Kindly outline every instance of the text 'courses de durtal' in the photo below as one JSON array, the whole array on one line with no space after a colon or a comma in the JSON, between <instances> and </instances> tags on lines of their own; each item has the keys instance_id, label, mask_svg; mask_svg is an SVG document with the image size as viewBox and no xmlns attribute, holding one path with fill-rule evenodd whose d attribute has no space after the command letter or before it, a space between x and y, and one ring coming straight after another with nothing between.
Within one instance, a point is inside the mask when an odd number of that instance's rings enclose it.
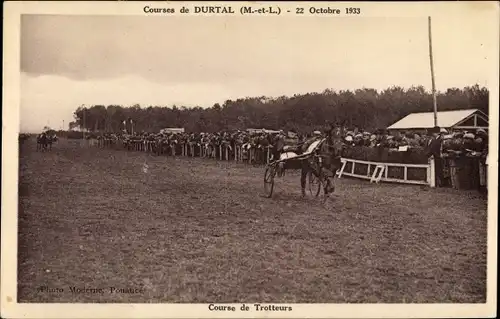
<instances>
[{"instance_id":1,"label":"text 'courses de durtal'","mask_svg":"<svg viewBox=\"0 0 500 319\"><path fill-rule=\"evenodd\" d=\"M328 6L324 6L298 7L283 9L279 6L260 5L250 6L246 5L241 7L235 6L184 6L180 8L166 7L160 6L148 5L143 7L143 12L147 14L156 15L184 14L217 15L217 14L224 15L283 15L305 15L336 16L349 15L353 16L361 14L361 8L357 7L347 7L339 8Z\"/></svg>"}]
</instances>

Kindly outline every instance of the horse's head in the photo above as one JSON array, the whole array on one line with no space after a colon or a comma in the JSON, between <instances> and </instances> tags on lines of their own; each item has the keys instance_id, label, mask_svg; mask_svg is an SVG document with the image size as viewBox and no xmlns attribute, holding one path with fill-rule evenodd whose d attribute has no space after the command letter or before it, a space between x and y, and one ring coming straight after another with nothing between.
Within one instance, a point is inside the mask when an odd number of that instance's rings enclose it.
<instances>
[{"instance_id":1,"label":"horse's head","mask_svg":"<svg viewBox=\"0 0 500 319\"><path fill-rule=\"evenodd\" d=\"M319 150L319 154L322 158L325 166L335 168L339 168L340 163L340 159L342 155L343 145L342 139L338 136L334 134L329 134L322 143Z\"/></svg>"}]
</instances>

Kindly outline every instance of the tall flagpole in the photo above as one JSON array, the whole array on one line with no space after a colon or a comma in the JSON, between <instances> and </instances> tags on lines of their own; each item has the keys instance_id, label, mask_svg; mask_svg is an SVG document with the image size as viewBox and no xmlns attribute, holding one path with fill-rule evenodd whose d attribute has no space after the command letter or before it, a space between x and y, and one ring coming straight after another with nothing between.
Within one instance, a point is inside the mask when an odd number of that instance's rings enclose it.
<instances>
[{"instance_id":1,"label":"tall flagpole","mask_svg":"<svg viewBox=\"0 0 500 319\"><path fill-rule=\"evenodd\" d=\"M437 103L435 85L434 70L432 44L431 20L431 19L430 15L428 18L428 26L429 46L430 67L431 72L432 88L433 101L434 117L434 126L436 127L438 126L437 117Z\"/></svg>"}]
</instances>

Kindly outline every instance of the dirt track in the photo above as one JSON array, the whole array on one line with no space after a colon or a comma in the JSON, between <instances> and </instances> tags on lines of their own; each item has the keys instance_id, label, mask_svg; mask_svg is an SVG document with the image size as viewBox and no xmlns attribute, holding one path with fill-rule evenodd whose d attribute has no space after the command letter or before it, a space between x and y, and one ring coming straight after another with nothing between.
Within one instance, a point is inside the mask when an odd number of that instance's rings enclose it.
<instances>
[{"instance_id":1,"label":"dirt track","mask_svg":"<svg viewBox=\"0 0 500 319\"><path fill-rule=\"evenodd\" d=\"M81 148L73 141L60 141L51 153L37 153L33 139L21 146L20 179L18 302L319 302L323 303L366 302L398 303L403 302L486 302L486 200L475 193L446 190L423 190L419 187L387 184L374 185L364 181L345 179L338 181L335 196L325 205L313 199L301 199L298 173L293 173L278 181L273 199L262 198L264 167L207 160L149 156L144 153ZM144 289L141 294L110 294L107 287ZM104 289L104 293L71 293L70 286ZM64 293L36 291L41 286L64 289ZM142 172L144 162L149 166L148 173Z\"/></svg>"}]
</instances>

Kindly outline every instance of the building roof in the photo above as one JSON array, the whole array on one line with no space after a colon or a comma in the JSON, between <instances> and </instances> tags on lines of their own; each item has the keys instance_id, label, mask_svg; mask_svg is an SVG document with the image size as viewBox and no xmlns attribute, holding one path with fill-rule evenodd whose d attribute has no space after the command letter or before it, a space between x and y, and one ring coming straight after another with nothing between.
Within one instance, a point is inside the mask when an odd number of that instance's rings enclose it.
<instances>
[{"instance_id":1,"label":"building roof","mask_svg":"<svg viewBox=\"0 0 500 319\"><path fill-rule=\"evenodd\" d=\"M430 128L434 127L434 112L425 112L423 113L414 113L410 114L388 127L388 129L409 129L426 128ZM463 120L477 112L487 117L486 115L477 109L468 109L464 110L443 111L437 112L437 122L439 127L448 128L452 127Z\"/></svg>"}]
</instances>

